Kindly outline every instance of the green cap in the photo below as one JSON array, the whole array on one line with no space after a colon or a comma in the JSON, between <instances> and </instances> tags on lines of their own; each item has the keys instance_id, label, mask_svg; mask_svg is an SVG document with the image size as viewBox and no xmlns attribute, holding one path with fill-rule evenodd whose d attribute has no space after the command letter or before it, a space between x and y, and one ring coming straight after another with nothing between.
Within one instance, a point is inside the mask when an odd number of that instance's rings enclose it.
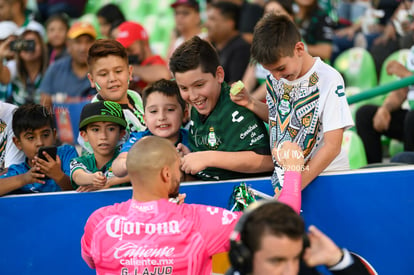
<instances>
[{"instance_id":1,"label":"green cap","mask_svg":"<svg viewBox=\"0 0 414 275\"><path fill-rule=\"evenodd\" d=\"M122 107L118 103L110 101L99 101L92 103L86 104L83 108L81 113L80 120L79 129L83 128L89 124L95 122L113 122L118 124L125 129L127 125L123 112Z\"/></svg>"}]
</instances>

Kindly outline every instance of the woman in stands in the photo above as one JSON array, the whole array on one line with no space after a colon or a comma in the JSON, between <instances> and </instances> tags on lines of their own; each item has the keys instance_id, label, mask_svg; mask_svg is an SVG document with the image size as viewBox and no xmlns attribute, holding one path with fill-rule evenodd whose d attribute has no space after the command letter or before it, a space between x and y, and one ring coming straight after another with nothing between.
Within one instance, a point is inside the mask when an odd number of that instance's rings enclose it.
<instances>
[{"instance_id":1,"label":"woman in stands","mask_svg":"<svg viewBox=\"0 0 414 275\"><path fill-rule=\"evenodd\" d=\"M8 101L19 106L26 103L40 103L40 96L36 91L39 86L45 71L48 65L48 55L46 46L43 39L45 34L43 26L36 22L32 21L27 26L19 37L20 43L13 49L16 53L16 73L11 72L12 92Z\"/></svg>"},{"instance_id":2,"label":"woman in stands","mask_svg":"<svg viewBox=\"0 0 414 275\"><path fill-rule=\"evenodd\" d=\"M330 60L333 48L332 45L332 41L336 24L329 16L326 11L319 8L317 0L294 0L299 9L295 14L294 19L299 29L303 39L307 46L307 50L310 55L319 57L324 60Z\"/></svg>"},{"instance_id":3,"label":"woman in stands","mask_svg":"<svg viewBox=\"0 0 414 275\"><path fill-rule=\"evenodd\" d=\"M50 16L45 25L46 26L47 44L49 60L49 64L51 64L58 59L63 56L67 55L66 46L66 39L67 33L69 29L69 23L68 19L69 19L66 15L62 14L58 14Z\"/></svg>"},{"instance_id":4,"label":"woman in stands","mask_svg":"<svg viewBox=\"0 0 414 275\"><path fill-rule=\"evenodd\" d=\"M111 36L111 30L117 27L122 23L126 21L124 14L122 12L118 6L114 4L107 4L100 9L97 14L101 35L104 37L110 38Z\"/></svg>"}]
</instances>

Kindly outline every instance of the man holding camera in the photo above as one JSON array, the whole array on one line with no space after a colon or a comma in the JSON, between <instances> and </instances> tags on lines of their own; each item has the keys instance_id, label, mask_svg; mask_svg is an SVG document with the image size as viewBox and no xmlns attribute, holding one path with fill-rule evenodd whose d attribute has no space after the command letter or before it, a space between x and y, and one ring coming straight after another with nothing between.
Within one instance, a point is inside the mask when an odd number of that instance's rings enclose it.
<instances>
[{"instance_id":1,"label":"man holding camera","mask_svg":"<svg viewBox=\"0 0 414 275\"><path fill-rule=\"evenodd\" d=\"M129 21L127 21L119 25L116 40L119 42L126 48L129 58L129 64L133 66L133 76L132 83L130 83L130 89L141 92L146 85L161 79L170 79L171 75L169 71L166 63L161 56L153 54L149 44L149 38L148 34L141 24Z\"/></svg>"}]
</instances>

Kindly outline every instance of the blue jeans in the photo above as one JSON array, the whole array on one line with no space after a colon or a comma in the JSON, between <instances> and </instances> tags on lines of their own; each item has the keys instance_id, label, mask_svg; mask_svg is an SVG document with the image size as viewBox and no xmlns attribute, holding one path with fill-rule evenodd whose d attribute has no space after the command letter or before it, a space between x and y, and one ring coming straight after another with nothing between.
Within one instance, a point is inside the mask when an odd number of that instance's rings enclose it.
<instances>
[{"instance_id":1,"label":"blue jeans","mask_svg":"<svg viewBox=\"0 0 414 275\"><path fill-rule=\"evenodd\" d=\"M406 151L407 152L402 152L395 155L390 161L396 163L401 163L414 164L414 152Z\"/></svg>"}]
</instances>

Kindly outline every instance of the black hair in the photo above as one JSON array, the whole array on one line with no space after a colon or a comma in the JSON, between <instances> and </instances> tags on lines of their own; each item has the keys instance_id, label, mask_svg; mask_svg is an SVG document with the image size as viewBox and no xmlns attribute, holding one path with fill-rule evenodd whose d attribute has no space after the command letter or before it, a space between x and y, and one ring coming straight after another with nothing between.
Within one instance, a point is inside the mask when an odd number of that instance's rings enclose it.
<instances>
[{"instance_id":1,"label":"black hair","mask_svg":"<svg viewBox=\"0 0 414 275\"><path fill-rule=\"evenodd\" d=\"M70 27L70 20L69 16L65 13L57 13L52 15L47 19L45 23L45 27L47 28L50 23L54 21L58 21L62 22L65 26L68 31Z\"/></svg>"},{"instance_id":2,"label":"black hair","mask_svg":"<svg viewBox=\"0 0 414 275\"><path fill-rule=\"evenodd\" d=\"M224 2L214 2L209 5L210 8L214 8L220 11L220 14L225 18L233 20L234 24L234 29L237 29L238 23L239 25L240 15L240 7L234 3L230 2L222 1Z\"/></svg>"},{"instance_id":3,"label":"black hair","mask_svg":"<svg viewBox=\"0 0 414 275\"><path fill-rule=\"evenodd\" d=\"M89 67L90 72L91 68L96 61L97 60L104 57L111 55L117 56L121 58L128 64L128 56L126 50L122 45L122 44L117 41L113 39L97 39L89 49L88 54L87 62Z\"/></svg>"},{"instance_id":4,"label":"black hair","mask_svg":"<svg viewBox=\"0 0 414 275\"><path fill-rule=\"evenodd\" d=\"M184 111L186 107L186 103L185 102L181 96L178 85L177 84L175 80L171 80L161 79L146 86L144 90L143 91L143 105L145 109L145 107L147 103L147 99L149 95L155 92L159 92L168 97L176 97L176 98L182 109L184 113Z\"/></svg>"},{"instance_id":5,"label":"black hair","mask_svg":"<svg viewBox=\"0 0 414 275\"><path fill-rule=\"evenodd\" d=\"M208 42L204 40L197 36L194 36L189 40L185 42L176 49L172 55L170 59L169 66L172 73L175 74L176 72L183 73L191 70L195 70L200 66L203 73L210 73L214 76L216 75L217 67L220 66L220 63L218 55L214 47Z\"/></svg>"},{"instance_id":6,"label":"black hair","mask_svg":"<svg viewBox=\"0 0 414 275\"><path fill-rule=\"evenodd\" d=\"M301 239L305 233L305 227L303 219L288 205L281 203L268 203L270 204L263 205L253 211L246 220L241 233L241 239L244 244L253 254L257 251L261 249L262 239L265 234L268 234L280 237L285 236L291 239Z\"/></svg>"},{"instance_id":7,"label":"black hair","mask_svg":"<svg viewBox=\"0 0 414 275\"><path fill-rule=\"evenodd\" d=\"M270 0L266 2L265 7L270 3L275 2L273 3L277 3L291 16L295 15L294 14L293 7L293 1L291 0Z\"/></svg>"},{"instance_id":8,"label":"black hair","mask_svg":"<svg viewBox=\"0 0 414 275\"><path fill-rule=\"evenodd\" d=\"M13 115L12 122L12 126L14 134L19 140L20 134L24 131L35 130L45 126L50 126L50 128L55 129L54 117L52 113L45 107L39 104L28 103L30 104L25 104L21 106L16 109Z\"/></svg>"},{"instance_id":9,"label":"black hair","mask_svg":"<svg viewBox=\"0 0 414 275\"><path fill-rule=\"evenodd\" d=\"M122 12L118 6L114 4L107 4L102 7L98 10L97 15L98 17L102 17L112 26L114 22L119 22L118 25L125 21L126 21L124 14Z\"/></svg>"},{"instance_id":10,"label":"black hair","mask_svg":"<svg viewBox=\"0 0 414 275\"><path fill-rule=\"evenodd\" d=\"M251 47L251 55L253 60L263 65L273 64L279 61L282 57L293 56L296 43L301 41L301 36L297 27L286 15L278 15L271 13L267 14L256 24L253 35L253 39Z\"/></svg>"}]
</instances>

